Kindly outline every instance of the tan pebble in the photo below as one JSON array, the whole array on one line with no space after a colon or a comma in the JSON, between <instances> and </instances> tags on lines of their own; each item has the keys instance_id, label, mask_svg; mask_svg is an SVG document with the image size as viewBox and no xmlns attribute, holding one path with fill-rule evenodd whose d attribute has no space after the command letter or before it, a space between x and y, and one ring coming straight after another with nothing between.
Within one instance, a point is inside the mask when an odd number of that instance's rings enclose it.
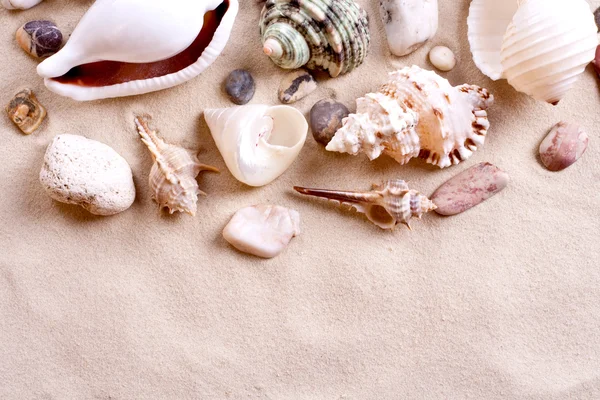
<instances>
[{"instance_id":1,"label":"tan pebble","mask_svg":"<svg viewBox=\"0 0 600 400\"><path fill-rule=\"evenodd\" d=\"M290 104L298 101L315 91L317 87L317 83L309 72L302 70L298 70L287 75L281 82L279 90L279 100L285 104Z\"/></svg>"},{"instance_id":2,"label":"tan pebble","mask_svg":"<svg viewBox=\"0 0 600 400\"><path fill-rule=\"evenodd\" d=\"M274 258L283 251L294 237L300 234L300 216L298 212L284 207L271 205L258 205L239 210L224 229L223 236L231 245L243 252L264 258Z\"/></svg>"},{"instance_id":3,"label":"tan pebble","mask_svg":"<svg viewBox=\"0 0 600 400\"><path fill-rule=\"evenodd\" d=\"M36 97L30 89L25 89L15 95L6 108L9 117L19 128L22 132L28 135L37 130L47 115L46 109L39 103Z\"/></svg>"},{"instance_id":4,"label":"tan pebble","mask_svg":"<svg viewBox=\"0 0 600 400\"><path fill-rule=\"evenodd\" d=\"M456 59L454 53L448 47L442 46L436 46L430 51L429 56L430 61L438 70L446 72L451 71L456 65Z\"/></svg>"},{"instance_id":5,"label":"tan pebble","mask_svg":"<svg viewBox=\"0 0 600 400\"><path fill-rule=\"evenodd\" d=\"M541 160L548 170L553 171L560 171L566 169L577 161L587 149L589 138L587 134L578 124L563 122L559 122L551 130L541 144L539 150Z\"/></svg>"},{"instance_id":6,"label":"tan pebble","mask_svg":"<svg viewBox=\"0 0 600 400\"><path fill-rule=\"evenodd\" d=\"M509 175L490 163L480 163L456 176L445 183L434 193L431 199L437 207L435 211L439 214L449 216L458 214L464 212L488 199L503 190L509 184Z\"/></svg>"}]
</instances>

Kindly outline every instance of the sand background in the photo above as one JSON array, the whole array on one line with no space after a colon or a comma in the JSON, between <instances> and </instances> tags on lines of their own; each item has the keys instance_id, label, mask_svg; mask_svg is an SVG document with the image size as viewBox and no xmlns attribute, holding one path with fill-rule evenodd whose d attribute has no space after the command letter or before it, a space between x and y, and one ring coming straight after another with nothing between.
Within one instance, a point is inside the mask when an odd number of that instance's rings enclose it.
<instances>
[{"instance_id":1,"label":"sand background","mask_svg":"<svg viewBox=\"0 0 600 400\"><path fill-rule=\"evenodd\" d=\"M19 50L12 37L17 27L31 19L50 18L69 33L92 2L50 0L24 13L0 10L0 94L4 105L19 88L30 86L50 113L41 130L26 138L3 115L0 120L0 399L499 399L600 399L600 243L599 94L597 80L591 67L558 107L543 104L517 93L504 82L491 82L476 69L469 54L466 32L467 0L440 0L440 29L435 39L407 59L389 55L375 0L358 1L370 12L373 43L367 63L353 73L337 79L320 79L319 91L295 105L305 113L322 97L334 97L354 109L354 99L384 83L387 72L413 63L430 69L426 56L432 45L445 44L456 50L459 67L445 75L453 84L470 83L488 87L498 99L490 112L491 127L485 147L461 165L441 171L417 161L402 167L386 157L371 163L365 158L326 153L310 136L300 156L287 173L271 185L257 189L248 188L230 176L202 117L203 108L232 105L221 92L221 82L233 68L248 68L259 84L253 103L277 104L277 86L284 73L262 56L257 25L260 8L255 1L243 0L231 41L217 62L201 76L177 88L144 96L81 104L49 93L35 73L36 62ZM366 190L372 183L399 177L429 195L445 180L484 160L507 170L513 180L506 190L481 206L450 219L430 214L407 229L384 232L356 214L293 194L292 185ZM79 134L109 144L130 162L139 194L131 210L110 218L93 217L82 209L51 201L37 180L46 147L56 134ZM219 167L223 173L202 175L199 185L210 195L200 201L198 217L163 215L151 200L146 178L153 161L134 131L134 113L151 113L165 140L201 150L200 160ZM303 232L280 257L268 262L236 252L222 239L220 232L237 209L264 201L291 207L301 212ZM550 127L563 118L585 126L591 138L588 151L577 164L562 173L547 172L536 159L536 149Z\"/></svg>"}]
</instances>

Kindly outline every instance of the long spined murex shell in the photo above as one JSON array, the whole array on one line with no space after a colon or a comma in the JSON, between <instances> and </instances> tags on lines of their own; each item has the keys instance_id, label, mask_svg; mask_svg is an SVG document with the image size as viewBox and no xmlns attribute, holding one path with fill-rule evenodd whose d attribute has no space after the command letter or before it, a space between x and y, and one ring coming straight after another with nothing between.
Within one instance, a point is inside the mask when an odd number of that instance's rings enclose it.
<instances>
[{"instance_id":1,"label":"long spined murex shell","mask_svg":"<svg viewBox=\"0 0 600 400\"><path fill-rule=\"evenodd\" d=\"M371 191L366 192L313 189L298 187L293 188L301 194L323 198L347 205L366 215L371 222L383 229L392 229L399 224L403 224L410 228L409 222L414 217L420 219L422 215L438 208L427 197L414 190L410 189L405 181L398 179L387 181L380 185L374 185Z\"/></svg>"},{"instance_id":2,"label":"long spined murex shell","mask_svg":"<svg viewBox=\"0 0 600 400\"><path fill-rule=\"evenodd\" d=\"M196 178L202 171L220 172L217 168L200 163L195 152L184 148L166 143L158 136L156 131L149 128L148 123L149 117L135 117L135 123L143 142L151 152L155 160L149 176L149 184L153 194L153 198L159 205L161 209L167 208L171 214L175 212L184 212L194 216L197 210L198 194L205 195L199 188Z\"/></svg>"},{"instance_id":3,"label":"long spined murex shell","mask_svg":"<svg viewBox=\"0 0 600 400\"><path fill-rule=\"evenodd\" d=\"M370 43L369 22L367 13L352 0L267 0L261 15L260 28L265 52L275 64L286 69L296 69L304 66L310 69L326 70L333 77L350 72L364 62Z\"/></svg>"},{"instance_id":4,"label":"long spined murex shell","mask_svg":"<svg viewBox=\"0 0 600 400\"><path fill-rule=\"evenodd\" d=\"M328 145L327 150L355 155L362 151L372 160L384 154L391 156L400 164L405 164L417 157L442 168L457 164L469 158L478 147L484 144L485 138L490 125L487 116L487 108L493 104L493 96L485 89L471 85L462 85L454 87L445 79L433 72L424 70L416 66L411 66L390 74L390 80L375 93L371 93L357 100L357 112L344 119L343 126Z\"/></svg>"}]
</instances>

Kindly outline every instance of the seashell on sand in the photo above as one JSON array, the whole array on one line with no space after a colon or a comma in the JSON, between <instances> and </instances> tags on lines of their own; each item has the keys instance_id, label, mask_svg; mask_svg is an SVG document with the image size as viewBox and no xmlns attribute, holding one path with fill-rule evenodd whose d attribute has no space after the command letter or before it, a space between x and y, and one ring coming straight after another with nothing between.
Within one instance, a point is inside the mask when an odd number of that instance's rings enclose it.
<instances>
[{"instance_id":1,"label":"seashell on sand","mask_svg":"<svg viewBox=\"0 0 600 400\"><path fill-rule=\"evenodd\" d=\"M303 114L295 108L288 106L247 105L222 109L206 109L204 115L214 140L231 174L238 180L247 185L257 187L269 184L285 172L297 158L305 143L308 130L308 124Z\"/></svg>"},{"instance_id":2,"label":"seashell on sand","mask_svg":"<svg viewBox=\"0 0 600 400\"><path fill-rule=\"evenodd\" d=\"M385 182L381 185L373 185L373 190L366 192L342 191L304 188L300 187L293 187L296 191L302 194L336 201L343 205L347 205L366 215L369 220L382 229L392 229L399 224L404 224L410 229L409 221L414 217L419 219L426 213L436 209L436 205L425 196L414 190L410 190L405 181L397 179Z\"/></svg>"},{"instance_id":3,"label":"seashell on sand","mask_svg":"<svg viewBox=\"0 0 600 400\"><path fill-rule=\"evenodd\" d=\"M464 212L474 207L503 190L509 184L509 175L490 163L481 163L468 169L449 180L437 189L431 198L437 207L436 212L441 215L450 216Z\"/></svg>"},{"instance_id":4,"label":"seashell on sand","mask_svg":"<svg viewBox=\"0 0 600 400\"><path fill-rule=\"evenodd\" d=\"M6 110L10 119L24 134L29 135L39 128L46 117L47 113L46 109L39 102L31 89L24 89L15 95L8 105L6 106Z\"/></svg>"},{"instance_id":5,"label":"seashell on sand","mask_svg":"<svg viewBox=\"0 0 600 400\"><path fill-rule=\"evenodd\" d=\"M39 64L37 70L48 89L60 95L83 101L138 95L174 87L195 78L213 63L226 46L239 8L238 0L171 0L167 2L158 0L96 0L81 20L65 45L58 53Z\"/></svg>"},{"instance_id":6,"label":"seashell on sand","mask_svg":"<svg viewBox=\"0 0 600 400\"><path fill-rule=\"evenodd\" d=\"M0 0L0 2L6 9L13 10L19 9L20 10L25 10L33 7L37 5L43 1L44 0Z\"/></svg>"},{"instance_id":7,"label":"seashell on sand","mask_svg":"<svg viewBox=\"0 0 600 400\"><path fill-rule=\"evenodd\" d=\"M369 22L367 13L352 0L267 0L261 13L260 24L264 53L277 65L286 69L297 69L303 67L310 69L327 70L332 78L350 72L362 64L367 54L370 43Z\"/></svg>"},{"instance_id":8,"label":"seashell on sand","mask_svg":"<svg viewBox=\"0 0 600 400\"><path fill-rule=\"evenodd\" d=\"M363 151L372 161L385 153L401 164L406 164L413 158L420 158L431 164L444 168L465 161L484 143L487 132L490 126L486 111L493 103L493 96L485 89L471 85L461 85L453 88L448 81L435 73L413 66L391 73L389 82L380 88L378 92L369 94L357 100L357 112L344 119L342 127L327 146L327 150L355 155Z\"/></svg>"},{"instance_id":9,"label":"seashell on sand","mask_svg":"<svg viewBox=\"0 0 600 400\"><path fill-rule=\"evenodd\" d=\"M542 162L547 169L551 171L560 171L565 169L572 165L583 155L587 148L589 140L588 134L576 123L560 122L554 126L540 145L539 150L540 157Z\"/></svg>"},{"instance_id":10,"label":"seashell on sand","mask_svg":"<svg viewBox=\"0 0 600 400\"><path fill-rule=\"evenodd\" d=\"M155 161L149 176L149 184L153 194L153 198L159 205L161 209L166 208L172 214L176 212L184 212L196 216L198 195L207 195L199 189L196 178L201 171L220 172L217 168L200 163L195 152L184 148L166 143L158 136L156 131L150 129L148 125L148 117L137 116L134 121L144 144L148 147Z\"/></svg>"},{"instance_id":11,"label":"seashell on sand","mask_svg":"<svg viewBox=\"0 0 600 400\"><path fill-rule=\"evenodd\" d=\"M62 203L78 205L95 215L108 216L117 214L129 209L135 199L136 193L131 169L127 161L108 145L81 136L64 134L55 137L47 148L44 158L44 163L40 172L39 179L47 194L53 199Z\"/></svg>"},{"instance_id":12,"label":"seashell on sand","mask_svg":"<svg viewBox=\"0 0 600 400\"><path fill-rule=\"evenodd\" d=\"M223 238L240 251L260 257L269 259L278 256L288 245L293 237L300 235L300 216L298 212L284 207L272 205L258 205L238 210L223 231Z\"/></svg>"},{"instance_id":13,"label":"seashell on sand","mask_svg":"<svg viewBox=\"0 0 600 400\"><path fill-rule=\"evenodd\" d=\"M552 104L557 104L573 86L586 67L594 58L594 52L598 45L597 30L593 14L587 1L583 0L472 0L470 7L468 21L468 37L475 64L486 75L494 80L505 79L517 90L527 94L538 100L545 101Z\"/></svg>"},{"instance_id":14,"label":"seashell on sand","mask_svg":"<svg viewBox=\"0 0 600 400\"><path fill-rule=\"evenodd\" d=\"M385 27L388 42L391 53L397 56L405 56L415 51L429 40L435 36L438 28L438 0L380 0L380 15Z\"/></svg>"}]
</instances>

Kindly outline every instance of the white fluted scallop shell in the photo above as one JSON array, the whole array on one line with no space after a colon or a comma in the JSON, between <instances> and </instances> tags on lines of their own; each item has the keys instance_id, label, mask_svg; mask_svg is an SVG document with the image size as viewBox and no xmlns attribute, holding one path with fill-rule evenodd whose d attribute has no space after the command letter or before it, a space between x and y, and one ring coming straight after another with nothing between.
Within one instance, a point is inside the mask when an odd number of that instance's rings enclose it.
<instances>
[{"instance_id":1,"label":"white fluted scallop shell","mask_svg":"<svg viewBox=\"0 0 600 400\"><path fill-rule=\"evenodd\" d=\"M586 0L507 0L503 1L491 0L473 0L470 7L470 12L468 20L469 40L475 63L483 73L495 80L504 78L517 90L540 100L555 104L561 100L594 58L596 48L598 44L597 29L592 13Z\"/></svg>"},{"instance_id":2,"label":"white fluted scallop shell","mask_svg":"<svg viewBox=\"0 0 600 400\"><path fill-rule=\"evenodd\" d=\"M40 64L37 70L39 75L45 78L45 84L53 92L82 101L143 94L176 86L196 77L212 64L224 48L229 38L238 10L238 0L172 0L168 2L141 0L97 0L83 17L63 49Z\"/></svg>"},{"instance_id":3,"label":"white fluted scallop shell","mask_svg":"<svg viewBox=\"0 0 600 400\"><path fill-rule=\"evenodd\" d=\"M204 113L206 121L217 146L229 170L236 179L250 186L263 186L273 181L285 172L297 158L305 142L308 131L308 124L304 116L297 109L287 106L248 105L221 109L207 109Z\"/></svg>"},{"instance_id":4,"label":"white fluted scallop shell","mask_svg":"<svg viewBox=\"0 0 600 400\"><path fill-rule=\"evenodd\" d=\"M357 112L344 119L342 127L326 147L328 151L347 153L354 155L363 152L372 160L384 154L389 155L401 164L405 164L415 157L422 158L428 163L444 168L461 162L469 158L477 148L483 144L490 125L487 116L487 108L493 104L493 96L485 89L471 85L462 85L454 87L446 80L432 71L426 71L415 65L392 73L388 82L378 92L369 94L357 100Z\"/></svg>"}]
</instances>

